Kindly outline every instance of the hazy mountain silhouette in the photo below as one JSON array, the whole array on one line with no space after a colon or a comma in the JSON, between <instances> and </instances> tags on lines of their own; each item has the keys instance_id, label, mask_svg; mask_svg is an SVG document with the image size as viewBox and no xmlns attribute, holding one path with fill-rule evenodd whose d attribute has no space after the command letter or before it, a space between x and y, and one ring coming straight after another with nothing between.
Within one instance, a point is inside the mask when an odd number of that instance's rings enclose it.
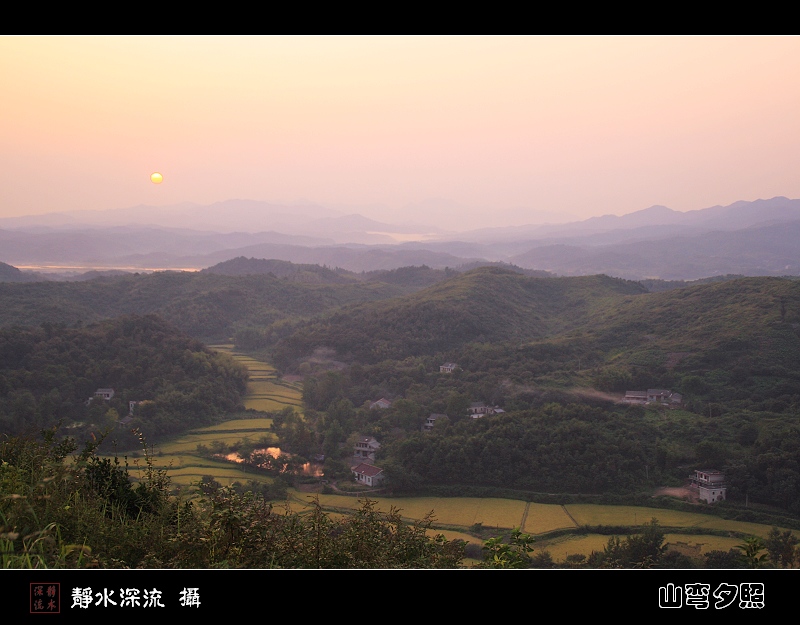
<instances>
[{"instance_id":1,"label":"hazy mountain silhouette","mask_svg":"<svg viewBox=\"0 0 800 625\"><path fill-rule=\"evenodd\" d=\"M310 203L291 205L234 199L205 206L182 204L166 207L143 206L105 211L80 211L0 220L0 260L15 265L73 264L87 268L114 269L203 268L238 257L277 259L297 263L339 267L356 272L424 265L441 269L478 261L509 262L528 269L544 270L566 275L602 273L629 278L694 279L731 273L746 275L800 275L797 228L800 223L800 200L777 197L765 200L747 201L682 213L657 205L622 216L606 215L561 225L530 225L511 228L488 228L452 235L423 224L394 224L355 214L346 214Z\"/></svg>"}]
</instances>

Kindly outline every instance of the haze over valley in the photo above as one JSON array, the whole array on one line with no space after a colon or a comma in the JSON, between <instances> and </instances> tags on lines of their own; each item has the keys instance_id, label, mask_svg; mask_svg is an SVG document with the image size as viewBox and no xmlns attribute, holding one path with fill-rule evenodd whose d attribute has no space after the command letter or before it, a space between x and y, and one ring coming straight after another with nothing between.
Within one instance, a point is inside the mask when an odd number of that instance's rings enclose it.
<instances>
[{"instance_id":1,"label":"haze over valley","mask_svg":"<svg viewBox=\"0 0 800 625\"><path fill-rule=\"evenodd\" d=\"M800 270L800 200L777 197L766 200L746 201L683 213L657 206L621 216L612 215L559 224L523 224L514 228L495 228L450 232L420 224L384 223L355 214L339 215L318 206L279 206L262 202L233 200L207 206L139 207L135 209L49 214L29 217L0 219L0 252L4 263L59 279L59 273L78 274L90 270L149 271L163 269L198 270L238 257L272 259L324 266L358 272L422 265L438 269L490 262L500 262L559 275L588 275L600 273L630 279L694 280L724 275L797 275Z\"/></svg>"}]
</instances>

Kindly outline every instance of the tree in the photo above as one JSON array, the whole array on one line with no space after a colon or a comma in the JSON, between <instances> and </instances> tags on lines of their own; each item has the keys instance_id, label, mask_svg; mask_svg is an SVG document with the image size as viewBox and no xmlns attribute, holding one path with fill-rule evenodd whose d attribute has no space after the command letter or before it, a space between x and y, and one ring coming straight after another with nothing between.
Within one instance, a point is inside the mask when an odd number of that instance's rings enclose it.
<instances>
[{"instance_id":1,"label":"tree","mask_svg":"<svg viewBox=\"0 0 800 625\"><path fill-rule=\"evenodd\" d=\"M764 549L764 542L760 537L752 536L745 539L743 543L735 547L740 550L742 559L746 567L754 569L760 568L764 568L768 557L768 553L761 553Z\"/></svg>"},{"instance_id":2,"label":"tree","mask_svg":"<svg viewBox=\"0 0 800 625\"><path fill-rule=\"evenodd\" d=\"M454 423L466 417L470 406L470 400L468 396L462 393L452 392L448 395L445 412Z\"/></svg>"},{"instance_id":3,"label":"tree","mask_svg":"<svg viewBox=\"0 0 800 625\"><path fill-rule=\"evenodd\" d=\"M660 565L666 549L664 542L664 533L657 519L653 518L650 522L644 525L641 533L627 536L624 540L615 535L610 538L607 545L602 553L593 553L589 563L596 568L653 568Z\"/></svg>"},{"instance_id":4,"label":"tree","mask_svg":"<svg viewBox=\"0 0 800 625\"><path fill-rule=\"evenodd\" d=\"M535 540L533 536L521 532L520 528L515 528L511 533L509 542L504 542L499 536L487 540L484 546L485 553L483 563L483 568L498 569L510 569L527 568L533 563L529 554L533 551L532 545Z\"/></svg>"},{"instance_id":5,"label":"tree","mask_svg":"<svg viewBox=\"0 0 800 625\"><path fill-rule=\"evenodd\" d=\"M731 548L729 551L713 550L705 554L704 561L705 568L712 569L735 569L743 567L743 561L741 556L741 552Z\"/></svg>"},{"instance_id":6,"label":"tree","mask_svg":"<svg viewBox=\"0 0 800 625\"><path fill-rule=\"evenodd\" d=\"M786 530L782 532L776 527L772 527L764 546L768 552L770 561L777 567L781 568L788 567L792 567L796 557L795 548L800 541L791 530Z\"/></svg>"},{"instance_id":7,"label":"tree","mask_svg":"<svg viewBox=\"0 0 800 625\"><path fill-rule=\"evenodd\" d=\"M666 549L664 542L664 533L657 519L652 518L650 522L644 526L643 532L626 538L624 554L628 564L634 568L651 568L659 563Z\"/></svg>"}]
</instances>

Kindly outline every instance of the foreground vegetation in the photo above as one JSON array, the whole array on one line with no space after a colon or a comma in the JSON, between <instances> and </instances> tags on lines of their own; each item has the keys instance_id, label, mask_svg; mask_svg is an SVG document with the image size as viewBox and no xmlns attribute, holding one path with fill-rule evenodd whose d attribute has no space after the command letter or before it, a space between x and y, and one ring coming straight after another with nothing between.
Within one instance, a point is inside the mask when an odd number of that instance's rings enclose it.
<instances>
[{"instance_id":1,"label":"foreground vegetation","mask_svg":"<svg viewBox=\"0 0 800 625\"><path fill-rule=\"evenodd\" d=\"M426 534L432 522L426 517L411 525L401 521L397 510L381 515L368 500L352 515L334 518L316 505L308 515L277 507L251 490L242 493L227 487L207 489L190 497L170 495L170 480L165 471L155 469L147 457L142 478L134 485L121 463L96 456L93 444L68 459L74 449L66 440L56 444L51 434L44 442L25 438L7 438L0 443L0 512L0 556L3 568L97 567L110 568L373 568L448 568L458 566L463 558L464 543Z\"/></svg>"}]
</instances>

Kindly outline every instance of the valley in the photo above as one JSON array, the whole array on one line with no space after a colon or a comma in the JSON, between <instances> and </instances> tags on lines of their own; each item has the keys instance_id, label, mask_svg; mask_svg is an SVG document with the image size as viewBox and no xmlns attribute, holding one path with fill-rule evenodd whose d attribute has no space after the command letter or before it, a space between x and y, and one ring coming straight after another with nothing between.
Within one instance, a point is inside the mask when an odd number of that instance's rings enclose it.
<instances>
[{"instance_id":1,"label":"valley","mask_svg":"<svg viewBox=\"0 0 800 625\"><path fill-rule=\"evenodd\" d=\"M446 532L464 542L468 561L480 561L480 544L519 529L535 538L533 560L543 567L602 566L610 537L652 532L649 522L656 517L666 565L707 566L711 556L730 563L744 539L800 530L800 479L795 464L800 388L800 281L790 278L736 277L651 291L641 282L603 276L552 277L494 264L451 273L413 267L357 278L324 268L272 262L267 273L237 275L252 263L239 263L234 275L209 272L109 276L81 282L44 282L0 285L0 381L5 392L0 404L5 433L24 435L36 427L74 438L99 437L98 462L115 464L123 454L132 484L145 485L163 474L173 496L199 502L221 497L261 497L293 514L308 515L316 509L344 520L366 499L387 515L394 507L407 523L433 512L427 532ZM726 473L727 501L710 505L655 495L657 488L684 486L693 470L716 468ZM376 477L371 487L354 482L354 466ZM369 458L354 451L362 440L374 441ZM114 392L104 400L84 401L102 387ZM653 402L625 399L652 392L663 398ZM277 449L272 456L252 454L267 447Z\"/></svg>"}]
</instances>

